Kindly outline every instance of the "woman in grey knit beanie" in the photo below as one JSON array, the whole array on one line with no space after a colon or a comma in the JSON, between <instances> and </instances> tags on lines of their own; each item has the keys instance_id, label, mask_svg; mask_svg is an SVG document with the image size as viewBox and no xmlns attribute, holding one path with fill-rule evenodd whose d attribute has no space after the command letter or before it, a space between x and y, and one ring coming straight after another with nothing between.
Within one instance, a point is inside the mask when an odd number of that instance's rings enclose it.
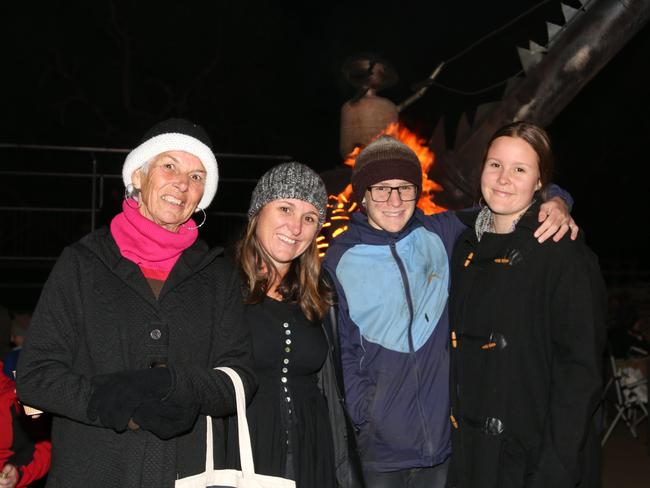
<instances>
[{"instance_id":1,"label":"woman in grey knit beanie","mask_svg":"<svg viewBox=\"0 0 650 488\"><path fill-rule=\"evenodd\" d=\"M316 236L326 217L327 195L324 183L318 174L304 164L290 161L274 167L261 177L253 192L248 213L249 221L245 235L239 246L239 260L251 299L255 302L267 295L275 299L298 301L303 312L310 320L323 315L328 306L327 300L323 301L328 295L319 282L320 264L316 242Z\"/></svg>"},{"instance_id":2,"label":"woman in grey knit beanie","mask_svg":"<svg viewBox=\"0 0 650 488\"><path fill-rule=\"evenodd\" d=\"M313 205L318 212L320 225L324 222L326 213L327 195L324 183L318 174L305 165L297 162L290 162L275 166L260 178L253 192L248 213L249 218L256 214L262 207L271 201L281 198L293 198L302 200Z\"/></svg>"},{"instance_id":3,"label":"woman in grey knit beanie","mask_svg":"<svg viewBox=\"0 0 650 488\"><path fill-rule=\"evenodd\" d=\"M253 192L248 213L249 221L244 235L238 245L238 263L242 272L246 295L245 300L244 325L250 329L255 371L258 379L259 388L246 413L253 439L253 455L257 473L295 479L297 487L322 488L360 486L360 464L356 463L335 463L335 459L341 459L340 450L335 455L335 439L353 439L353 434L346 431L341 399L335 388L333 341L321 322L332 303L332 294L322 278L316 241L318 232L325 220L327 203L327 193L322 179L310 168L296 161L276 166L263 175ZM234 460L238 455L235 436L228 436L233 439L228 448L229 465L237 466ZM318 385L330 386L331 391L321 390ZM331 411L337 411L340 415L329 417ZM330 418L342 419L330 424Z\"/></svg>"}]
</instances>

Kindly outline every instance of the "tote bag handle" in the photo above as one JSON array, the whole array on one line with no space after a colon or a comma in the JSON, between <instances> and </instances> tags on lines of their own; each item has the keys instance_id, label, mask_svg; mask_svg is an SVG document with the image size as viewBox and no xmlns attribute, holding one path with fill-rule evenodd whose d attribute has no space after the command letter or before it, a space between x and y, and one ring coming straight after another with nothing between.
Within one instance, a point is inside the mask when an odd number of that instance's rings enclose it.
<instances>
[{"instance_id":1,"label":"tote bag handle","mask_svg":"<svg viewBox=\"0 0 650 488\"><path fill-rule=\"evenodd\" d=\"M231 469L224 469L214 470L213 426L211 417L206 415L206 455L205 472L176 480L175 488L237 487L242 488L297 488L294 480L273 476L258 474L254 473L254 468L250 436L246 415L245 393L242 382L238 374L233 369L226 367L215 368L228 375L234 386L238 418L239 438L239 446L241 470Z\"/></svg>"},{"instance_id":2,"label":"tote bag handle","mask_svg":"<svg viewBox=\"0 0 650 488\"><path fill-rule=\"evenodd\" d=\"M245 391L240 377L236 371L228 367L218 367L214 370L218 370L229 376L233 384L236 398L237 416L240 462L242 470L242 474L244 478L253 478L255 474L251 443L246 413ZM206 472L212 472L214 469L213 444L212 417L206 416L207 425L206 430L207 443L206 450Z\"/></svg>"}]
</instances>

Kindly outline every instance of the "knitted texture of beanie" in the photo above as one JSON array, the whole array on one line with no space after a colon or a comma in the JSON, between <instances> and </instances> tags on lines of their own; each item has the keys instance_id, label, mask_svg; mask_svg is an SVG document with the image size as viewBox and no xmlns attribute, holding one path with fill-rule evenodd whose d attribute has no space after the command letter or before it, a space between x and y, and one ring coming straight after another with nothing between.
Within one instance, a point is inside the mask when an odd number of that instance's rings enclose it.
<instances>
[{"instance_id":1,"label":"knitted texture of beanie","mask_svg":"<svg viewBox=\"0 0 650 488\"><path fill-rule=\"evenodd\" d=\"M290 162L275 166L262 176L258 182L252 194L250 206L248 212L249 219L257 213L263 206L272 201L283 198L292 198L301 200L312 204L318 211L320 225L324 223L326 216L327 194L324 182L319 175L306 165L296 162Z\"/></svg>"},{"instance_id":2,"label":"knitted texture of beanie","mask_svg":"<svg viewBox=\"0 0 650 488\"><path fill-rule=\"evenodd\" d=\"M418 192L422 185L422 169L417 156L407 145L389 136L382 136L365 147L359 154L356 159L351 178L355 197L360 204L368 187L379 182L394 179L400 179L418 185Z\"/></svg>"},{"instance_id":3,"label":"knitted texture of beanie","mask_svg":"<svg viewBox=\"0 0 650 488\"><path fill-rule=\"evenodd\" d=\"M184 119L168 119L154 125L145 135L138 146L128 154L123 166L122 174L125 188L132 184L132 174L153 158L165 152L174 151L185 151L197 157L203 165L206 172L205 186L203 195L197 207L197 211L206 208L211 202L216 194L218 183L218 166L209 137L202 127Z\"/></svg>"}]
</instances>

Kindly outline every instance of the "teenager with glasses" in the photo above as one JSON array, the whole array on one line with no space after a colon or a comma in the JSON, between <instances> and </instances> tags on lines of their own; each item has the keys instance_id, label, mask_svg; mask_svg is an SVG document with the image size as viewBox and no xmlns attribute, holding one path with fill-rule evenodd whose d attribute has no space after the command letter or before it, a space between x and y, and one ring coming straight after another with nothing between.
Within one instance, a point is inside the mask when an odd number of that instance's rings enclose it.
<instances>
[{"instance_id":1,"label":"teenager with glasses","mask_svg":"<svg viewBox=\"0 0 650 488\"><path fill-rule=\"evenodd\" d=\"M448 461L451 451L449 409L449 327L447 307L449 284L449 260L456 238L465 228L452 211L427 217L416 206L422 184L422 170L417 157L406 145L389 137L382 137L367 146L358 156L352 175L353 194L363 211L353 214L347 231L334 241L325 257L324 266L334 282L338 298L338 328L341 350L347 408L358 434L358 443L366 484L374 488L413 487L443 487L446 480ZM555 234L555 241L561 238L573 224L564 202L558 196L543 205L540 214L541 225L534 233L542 241Z\"/></svg>"},{"instance_id":2,"label":"teenager with glasses","mask_svg":"<svg viewBox=\"0 0 650 488\"><path fill-rule=\"evenodd\" d=\"M376 185L368 187L372 200L376 202L385 202L389 200L393 191L397 190L400 201L412 201L416 199L417 195L417 187L413 184L405 184L407 185L392 186Z\"/></svg>"}]
</instances>

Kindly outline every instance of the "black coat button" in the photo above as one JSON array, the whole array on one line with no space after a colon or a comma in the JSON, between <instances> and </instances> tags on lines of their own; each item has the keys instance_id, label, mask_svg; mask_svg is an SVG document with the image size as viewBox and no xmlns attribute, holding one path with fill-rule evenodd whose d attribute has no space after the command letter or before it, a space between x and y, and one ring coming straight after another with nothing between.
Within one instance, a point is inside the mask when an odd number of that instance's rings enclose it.
<instances>
[{"instance_id":1,"label":"black coat button","mask_svg":"<svg viewBox=\"0 0 650 488\"><path fill-rule=\"evenodd\" d=\"M501 434L504 430L504 425L502 421L498 418L488 417L485 422L484 430L486 434L493 435L497 435Z\"/></svg>"},{"instance_id":2,"label":"black coat button","mask_svg":"<svg viewBox=\"0 0 650 488\"><path fill-rule=\"evenodd\" d=\"M522 254L519 250L515 249L513 249L508 252L506 257L509 261L509 266L514 266L520 264L524 259Z\"/></svg>"}]
</instances>

